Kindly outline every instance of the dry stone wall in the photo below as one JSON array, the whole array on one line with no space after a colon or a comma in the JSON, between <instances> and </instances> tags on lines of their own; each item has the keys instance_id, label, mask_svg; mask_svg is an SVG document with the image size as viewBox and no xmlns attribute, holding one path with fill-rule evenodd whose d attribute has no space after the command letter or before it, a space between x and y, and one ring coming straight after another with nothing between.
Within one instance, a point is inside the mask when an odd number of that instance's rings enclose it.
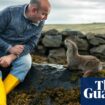
<instances>
[{"instance_id":1,"label":"dry stone wall","mask_svg":"<svg viewBox=\"0 0 105 105\"><path fill-rule=\"evenodd\" d=\"M103 61L105 61L105 34L101 34L87 33L83 33L79 31L75 30L70 30L68 29L61 32L59 32L59 31L55 29L51 29L51 30L44 32L42 32L42 37L41 37L37 47L37 51L36 49L33 53L35 54L36 53L47 56L49 62L52 63L58 63L62 64L65 59L66 61L66 48L64 44L64 40L67 38L69 38L74 41L77 45L79 50L79 53L83 55L87 55L87 54L96 56Z\"/></svg>"}]
</instances>

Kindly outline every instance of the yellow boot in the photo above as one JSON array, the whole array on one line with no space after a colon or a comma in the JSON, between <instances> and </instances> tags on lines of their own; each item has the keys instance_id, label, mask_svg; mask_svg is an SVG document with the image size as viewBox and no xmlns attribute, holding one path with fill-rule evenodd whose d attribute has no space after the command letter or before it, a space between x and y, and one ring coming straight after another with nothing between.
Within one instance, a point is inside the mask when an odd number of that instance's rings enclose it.
<instances>
[{"instance_id":1,"label":"yellow boot","mask_svg":"<svg viewBox=\"0 0 105 105\"><path fill-rule=\"evenodd\" d=\"M1 76L0 78L0 105L6 105L6 94L3 82Z\"/></svg>"},{"instance_id":2,"label":"yellow boot","mask_svg":"<svg viewBox=\"0 0 105 105\"><path fill-rule=\"evenodd\" d=\"M20 82L18 78L11 74L8 74L8 75L4 81L4 85L6 94L10 93Z\"/></svg>"}]
</instances>

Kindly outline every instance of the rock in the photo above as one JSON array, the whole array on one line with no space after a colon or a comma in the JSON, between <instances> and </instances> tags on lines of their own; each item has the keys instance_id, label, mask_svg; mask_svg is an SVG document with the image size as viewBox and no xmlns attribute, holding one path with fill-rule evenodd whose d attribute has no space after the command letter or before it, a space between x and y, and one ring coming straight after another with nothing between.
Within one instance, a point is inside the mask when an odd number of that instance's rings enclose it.
<instances>
[{"instance_id":1,"label":"rock","mask_svg":"<svg viewBox=\"0 0 105 105\"><path fill-rule=\"evenodd\" d=\"M46 47L60 47L60 46L62 43L62 36L60 35L45 35L45 36L42 40L43 45Z\"/></svg>"},{"instance_id":2,"label":"rock","mask_svg":"<svg viewBox=\"0 0 105 105\"><path fill-rule=\"evenodd\" d=\"M86 51L88 51L89 47L89 45L86 39L83 39L78 37L74 38L69 37L67 38L73 41L77 44L79 50Z\"/></svg>"},{"instance_id":3,"label":"rock","mask_svg":"<svg viewBox=\"0 0 105 105\"><path fill-rule=\"evenodd\" d=\"M80 87L80 82L79 84L80 80L81 76L82 76L81 71L77 70L78 71L69 70L65 68L64 67L63 65L51 64L41 64L33 63L32 67L26 78L23 83L21 83L19 87L23 89L28 89L33 87L34 88L39 91L44 90L47 88L59 88L70 89ZM102 74L102 72L104 76L105 75L105 71L103 72L100 71L98 72ZM104 62L103 65L104 67Z\"/></svg>"},{"instance_id":4,"label":"rock","mask_svg":"<svg viewBox=\"0 0 105 105\"><path fill-rule=\"evenodd\" d=\"M105 39L104 39L101 37L97 37L96 33L95 35L91 33L86 35L89 43L94 46L97 46L101 44L105 44Z\"/></svg>"},{"instance_id":5,"label":"rock","mask_svg":"<svg viewBox=\"0 0 105 105\"><path fill-rule=\"evenodd\" d=\"M105 34L96 34L95 36L99 38L105 39Z\"/></svg>"},{"instance_id":6,"label":"rock","mask_svg":"<svg viewBox=\"0 0 105 105\"><path fill-rule=\"evenodd\" d=\"M44 64L44 63L42 64L34 63L33 62L32 67L26 77L24 81L17 86L16 90L26 90L28 91L30 89L35 89L37 91L42 91L46 89L47 88L57 88L70 89L75 88L80 86L79 81L79 80L81 76L81 75L80 71L77 72L69 70L62 65L52 64L46 64L48 63ZM0 68L0 70L2 69L3 75L3 77L7 75L9 71L7 71L11 69L9 68L5 69L7 68ZM75 77L72 76L75 75Z\"/></svg>"},{"instance_id":7,"label":"rock","mask_svg":"<svg viewBox=\"0 0 105 105\"><path fill-rule=\"evenodd\" d=\"M87 51L79 50L79 54L82 55L89 55L89 52Z\"/></svg>"},{"instance_id":8,"label":"rock","mask_svg":"<svg viewBox=\"0 0 105 105\"><path fill-rule=\"evenodd\" d=\"M94 38L89 40L89 43L95 46L102 44L105 44L105 40L101 38L95 38L97 37Z\"/></svg>"},{"instance_id":9,"label":"rock","mask_svg":"<svg viewBox=\"0 0 105 105\"><path fill-rule=\"evenodd\" d=\"M45 55L46 53L46 48L44 46L40 45L38 45L37 48L37 53L40 54Z\"/></svg>"},{"instance_id":10,"label":"rock","mask_svg":"<svg viewBox=\"0 0 105 105\"><path fill-rule=\"evenodd\" d=\"M88 51L89 46L87 40L78 38L76 38L75 42L77 45L79 50Z\"/></svg>"},{"instance_id":11,"label":"rock","mask_svg":"<svg viewBox=\"0 0 105 105\"><path fill-rule=\"evenodd\" d=\"M86 36L87 39L89 40L94 38L96 34L92 33L87 33Z\"/></svg>"},{"instance_id":12,"label":"rock","mask_svg":"<svg viewBox=\"0 0 105 105\"><path fill-rule=\"evenodd\" d=\"M93 54L98 54L105 55L105 45L101 45L97 47L95 47L90 49L90 53Z\"/></svg>"},{"instance_id":13,"label":"rock","mask_svg":"<svg viewBox=\"0 0 105 105\"><path fill-rule=\"evenodd\" d=\"M73 30L67 29L63 31L60 33L64 36L78 37L76 36L80 37L85 37L83 33L79 31L75 30Z\"/></svg>"},{"instance_id":14,"label":"rock","mask_svg":"<svg viewBox=\"0 0 105 105\"><path fill-rule=\"evenodd\" d=\"M79 71L71 71L67 69L64 68L63 65L49 64L39 64L33 63L32 67L26 78L23 83L22 83L13 91L8 95L8 105L80 105L80 80L81 74L80 76ZM87 75L85 76L94 77L105 77L105 70L104 70L96 73L95 74Z\"/></svg>"},{"instance_id":15,"label":"rock","mask_svg":"<svg viewBox=\"0 0 105 105\"><path fill-rule=\"evenodd\" d=\"M58 30L54 29L53 29L46 31L45 34L50 35L58 35L59 34Z\"/></svg>"},{"instance_id":16,"label":"rock","mask_svg":"<svg viewBox=\"0 0 105 105\"><path fill-rule=\"evenodd\" d=\"M55 62L59 64L65 64L66 62L66 53L64 48L60 48L58 49L50 50L48 57L48 61L51 63L55 63Z\"/></svg>"},{"instance_id":17,"label":"rock","mask_svg":"<svg viewBox=\"0 0 105 105\"><path fill-rule=\"evenodd\" d=\"M79 78L80 78L78 74L81 72L74 72L78 75L75 75L76 80L74 79L75 78L71 79L72 72L71 71L64 68L63 65L49 64L39 64L33 63L32 67L26 78L23 83L20 84L17 89L27 89L27 90L31 88L35 88L37 91L41 91L47 88L58 88L71 89L75 87L75 88L80 86L79 82ZM77 78L78 76L78 80ZM73 82L74 81L76 82Z\"/></svg>"}]
</instances>

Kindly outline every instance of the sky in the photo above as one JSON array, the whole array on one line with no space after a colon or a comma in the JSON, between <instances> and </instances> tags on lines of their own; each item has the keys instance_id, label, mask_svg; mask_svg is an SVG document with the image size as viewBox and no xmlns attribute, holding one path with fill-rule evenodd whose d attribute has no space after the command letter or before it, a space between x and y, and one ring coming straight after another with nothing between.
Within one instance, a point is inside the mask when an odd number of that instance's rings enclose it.
<instances>
[{"instance_id":1,"label":"sky","mask_svg":"<svg viewBox=\"0 0 105 105\"><path fill-rule=\"evenodd\" d=\"M89 23L95 23L100 22L105 23L105 0L49 0L51 4L52 8L50 13L46 22L48 24L72 24ZM29 3L30 0L0 0L0 10L1 10L6 7L12 5L16 5L20 4Z\"/></svg>"}]
</instances>

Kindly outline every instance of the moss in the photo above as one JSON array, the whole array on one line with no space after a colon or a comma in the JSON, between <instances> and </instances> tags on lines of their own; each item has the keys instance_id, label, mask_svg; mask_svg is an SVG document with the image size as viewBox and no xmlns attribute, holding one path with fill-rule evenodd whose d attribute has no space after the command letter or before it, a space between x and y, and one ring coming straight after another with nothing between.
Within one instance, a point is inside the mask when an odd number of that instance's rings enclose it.
<instances>
[{"instance_id":1,"label":"moss","mask_svg":"<svg viewBox=\"0 0 105 105\"><path fill-rule=\"evenodd\" d=\"M78 71L72 71L69 79L70 81L71 82L75 82L81 78L83 74L81 73L83 72L76 70Z\"/></svg>"},{"instance_id":2,"label":"moss","mask_svg":"<svg viewBox=\"0 0 105 105\"><path fill-rule=\"evenodd\" d=\"M57 61L55 63L57 64L62 64L63 65L67 64L66 57L61 57L57 59L56 57L56 60L55 59L53 62L49 61L47 56L35 54L32 54L32 58L33 62L40 63L54 63L54 62L55 61Z\"/></svg>"},{"instance_id":3,"label":"moss","mask_svg":"<svg viewBox=\"0 0 105 105\"><path fill-rule=\"evenodd\" d=\"M41 55L35 54L30 56L32 56L32 58L33 62L40 63L48 62L47 57Z\"/></svg>"},{"instance_id":4,"label":"moss","mask_svg":"<svg viewBox=\"0 0 105 105\"><path fill-rule=\"evenodd\" d=\"M51 104L56 105L80 105L79 103L80 97L80 93L79 88L75 89L65 90L62 88L56 88L54 89L47 89L41 92L37 92L33 89L31 89L27 92L26 90L22 91L13 91L8 97L8 105L53 105Z\"/></svg>"},{"instance_id":5,"label":"moss","mask_svg":"<svg viewBox=\"0 0 105 105\"><path fill-rule=\"evenodd\" d=\"M93 77L100 78L104 78L105 76L105 70L102 70L94 73L90 73L86 74L86 77Z\"/></svg>"}]
</instances>

